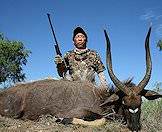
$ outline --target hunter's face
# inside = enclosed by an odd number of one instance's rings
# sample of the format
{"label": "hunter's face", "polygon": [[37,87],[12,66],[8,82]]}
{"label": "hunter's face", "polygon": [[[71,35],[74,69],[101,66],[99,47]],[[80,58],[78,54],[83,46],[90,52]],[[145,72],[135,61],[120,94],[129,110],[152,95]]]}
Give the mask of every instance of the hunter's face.
{"label": "hunter's face", "polygon": [[74,38],[74,44],[76,48],[81,49],[85,49],[86,47],[86,38],[84,34],[80,33],[76,34],[76,36]]}

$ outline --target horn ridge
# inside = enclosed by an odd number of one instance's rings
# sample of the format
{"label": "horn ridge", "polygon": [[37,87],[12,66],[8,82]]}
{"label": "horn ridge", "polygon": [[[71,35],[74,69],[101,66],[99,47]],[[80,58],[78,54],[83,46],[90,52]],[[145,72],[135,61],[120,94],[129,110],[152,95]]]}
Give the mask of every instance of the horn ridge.
{"label": "horn ridge", "polygon": [[119,88],[121,90],[126,94],[129,95],[130,92],[128,88],[116,77],[113,71],[112,65],[111,52],[111,46],[109,38],[105,29],[104,32],[106,40],[106,45],[107,43],[106,50],[106,64],[108,71],[109,75],[115,86]]}
{"label": "horn ridge", "polygon": [[138,85],[139,90],[138,91],[139,94],[145,87],[148,83],[150,79],[151,75],[152,68],[152,64],[150,52],[149,41],[150,36],[151,32],[151,27],[150,27],[147,34],[145,41],[145,45],[146,57],[146,72],[144,77]]}

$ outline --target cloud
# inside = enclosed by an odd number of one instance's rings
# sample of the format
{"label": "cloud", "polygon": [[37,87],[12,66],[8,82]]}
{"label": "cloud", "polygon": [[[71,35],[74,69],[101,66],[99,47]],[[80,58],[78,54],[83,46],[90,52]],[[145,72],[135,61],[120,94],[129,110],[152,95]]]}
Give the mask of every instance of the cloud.
{"label": "cloud", "polygon": [[155,19],[158,20],[162,18],[162,15],[158,15],[158,17],[157,15]]}
{"label": "cloud", "polygon": [[150,20],[151,20],[155,18],[155,15],[153,11],[151,10],[148,11],[144,13],[146,14],[141,15],[140,18],[142,20],[147,20],[145,21]]}
{"label": "cloud", "polygon": [[162,24],[159,24],[156,29],[157,30],[155,30],[157,35],[160,37],[162,37]]}
{"label": "cloud", "polygon": [[155,32],[157,36],[158,37],[162,38],[162,23],[161,25],[162,21],[162,14],[159,14],[159,12],[160,12],[158,8],[148,8],[150,9],[145,9],[144,13],[140,16],[140,20],[153,23],[154,29],[155,27]]}

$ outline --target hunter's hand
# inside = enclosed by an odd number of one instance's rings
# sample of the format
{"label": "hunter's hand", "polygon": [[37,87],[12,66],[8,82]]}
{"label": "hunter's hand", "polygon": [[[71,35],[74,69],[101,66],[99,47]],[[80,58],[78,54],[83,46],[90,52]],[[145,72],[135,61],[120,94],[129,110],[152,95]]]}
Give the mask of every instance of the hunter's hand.
{"label": "hunter's hand", "polygon": [[55,56],[55,61],[54,59],[55,64],[59,64],[63,62],[63,60],[61,56],[60,55],[56,55],[58,56]]}

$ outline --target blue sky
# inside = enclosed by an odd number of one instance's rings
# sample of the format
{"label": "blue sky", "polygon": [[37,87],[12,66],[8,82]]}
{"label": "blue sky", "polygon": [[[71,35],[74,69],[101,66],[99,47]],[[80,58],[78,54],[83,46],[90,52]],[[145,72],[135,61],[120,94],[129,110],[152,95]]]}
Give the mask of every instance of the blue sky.
{"label": "blue sky", "polygon": [[[148,86],[153,86],[154,83],[158,81],[162,82],[161,72],[162,66],[162,52],[159,52],[156,43],[162,36],[162,0],[99,0],[84,0],[80,1],[74,0],[1,0],[0,5],[0,32],[4,33],[5,36],[12,40],[19,40],[23,42],[26,48],[32,51],[32,53],[28,59],[27,66],[23,67],[27,77],[26,81],[36,80],[45,78],[49,76],[58,77],[54,62],[54,57],[55,55],[53,38],[46,13],[50,13],[53,24],[55,28],[56,36],[61,48],[63,54],[67,51],[73,49],[72,34],[73,30],[76,26],[80,26],[84,28],[88,35],[88,48],[90,48],[98,51],[105,65],[105,40],[103,30],[105,27],[109,33],[110,40],[112,45],[112,56],[114,72],[120,80],[124,80],[130,77],[134,77],[134,82],[137,83],[142,79],[145,73],[145,58],[144,41],[150,24],[151,22],[153,27],[150,40],[150,44],[153,66],[152,76]],[[108,76],[107,70],[105,72],[108,83],[112,82]]]}

